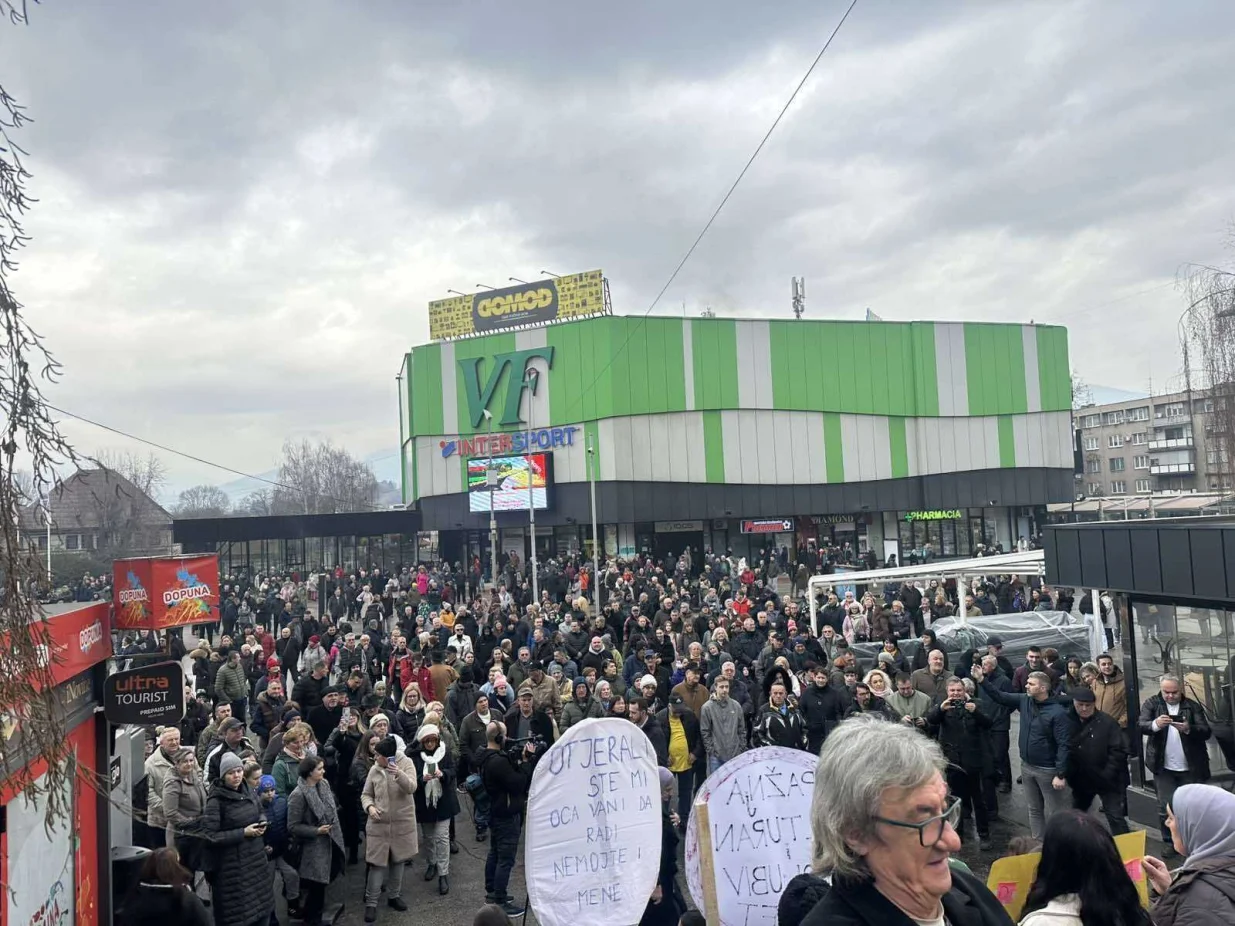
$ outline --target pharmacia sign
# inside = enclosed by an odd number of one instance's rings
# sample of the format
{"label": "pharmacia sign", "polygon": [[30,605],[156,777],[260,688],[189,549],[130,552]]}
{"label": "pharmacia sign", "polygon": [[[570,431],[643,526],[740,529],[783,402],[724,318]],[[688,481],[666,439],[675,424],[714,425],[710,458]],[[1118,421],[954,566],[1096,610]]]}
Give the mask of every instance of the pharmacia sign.
{"label": "pharmacia sign", "polygon": [[164,725],[178,723],[183,717],[185,710],[184,677],[180,663],[168,662],[116,673],[106,678],[104,686],[104,710],[107,720],[114,724]]}

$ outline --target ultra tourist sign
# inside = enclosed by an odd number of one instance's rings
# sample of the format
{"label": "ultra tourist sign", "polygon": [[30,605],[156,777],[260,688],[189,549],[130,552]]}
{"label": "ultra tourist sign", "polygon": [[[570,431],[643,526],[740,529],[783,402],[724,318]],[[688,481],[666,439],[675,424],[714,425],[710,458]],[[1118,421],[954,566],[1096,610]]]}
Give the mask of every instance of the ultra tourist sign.
{"label": "ultra tourist sign", "polygon": [[179,723],[185,712],[184,673],[178,662],[165,662],[113,674],[105,679],[103,701],[105,717],[112,724],[162,725]]}

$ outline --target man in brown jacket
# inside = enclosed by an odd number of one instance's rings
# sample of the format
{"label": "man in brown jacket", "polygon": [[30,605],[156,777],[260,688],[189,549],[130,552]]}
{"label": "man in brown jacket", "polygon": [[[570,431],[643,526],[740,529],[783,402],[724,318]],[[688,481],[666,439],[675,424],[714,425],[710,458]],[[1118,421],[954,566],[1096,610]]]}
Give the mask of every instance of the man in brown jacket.
{"label": "man in brown jacket", "polygon": [[429,669],[429,674],[433,684],[433,699],[445,704],[448,694],[451,685],[457,680],[458,676],[454,669],[443,661],[440,651],[434,651],[433,656],[433,663]]}
{"label": "man in brown jacket", "polygon": [[680,696],[684,702],[691,710],[697,720],[701,718],[702,709],[710,697],[710,691],[700,683],[701,670],[697,663],[689,663],[684,667],[685,679],[672,689],[670,699],[674,696]]}
{"label": "man in brown jacket", "polygon": [[533,706],[535,710],[544,711],[555,723],[560,723],[562,712],[562,706],[560,689],[551,676],[546,673],[543,663],[534,662],[531,667],[528,678],[523,684],[527,685],[530,681],[533,698]]}
{"label": "man in brown jacket", "polygon": [[1127,692],[1124,676],[1109,653],[1103,653],[1098,658],[1099,675],[1093,685],[1097,709],[1113,718],[1124,732],[1126,741],[1128,737],[1128,723]]}

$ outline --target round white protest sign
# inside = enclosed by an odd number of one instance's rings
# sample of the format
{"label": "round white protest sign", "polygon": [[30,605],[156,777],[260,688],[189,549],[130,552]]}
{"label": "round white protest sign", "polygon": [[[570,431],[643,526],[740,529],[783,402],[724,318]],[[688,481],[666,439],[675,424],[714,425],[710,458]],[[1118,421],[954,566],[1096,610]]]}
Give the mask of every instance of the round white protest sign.
{"label": "round white protest sign", "polygon": [[629,721],[619,718],[588,719],[571,727],[537,763],[529,792],[526,824],[525,871],[530,904],[538,922],[546,926],[575,926],[602,921],[610,926],[633,926],[640,921],[659,874],[662,833],[662,815],[658,769],[653,747],[644,733]]}
{"label": "round white protest sign", "polygon": [[[812,851],[810,812],[817,758],[809,752],[783,747],[764,747],[741,754],[711,775],[694,798],[707,804],[717,907],[722,926],[776,926],[778,901],[789,881],[796,875],[809,871]],[[698,812],[692,809],[686,837],[685,862],[689,891],[699,909],[705,909]]]}

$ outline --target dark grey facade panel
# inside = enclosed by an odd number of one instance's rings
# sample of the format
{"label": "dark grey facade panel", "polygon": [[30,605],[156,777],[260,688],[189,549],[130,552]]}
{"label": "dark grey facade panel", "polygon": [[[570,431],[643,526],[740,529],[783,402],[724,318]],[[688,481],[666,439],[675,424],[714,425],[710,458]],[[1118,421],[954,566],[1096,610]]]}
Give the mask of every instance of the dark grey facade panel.
{"label": "dark grey facade panel", "polygon": [[1222,604],[1235,602],[1235,524],[1227,518],[1190,519],[1148,519],[1140,521],[1046,526],[1044,533],[1047,583],[1083,588],[1096,588],[1160,599]]}
{"label": "dark grey facade panel", "polygon": [[[854,514],[922,509],[982,507],[994,502],[998,506],[1033,506],[1072,498],[1072,475],[1070,470],[1001,469],[857,483],[806,485],[735,485],[623,482],[597,482],[597,517],[599,523],[639,523],[663,520],[694,520],[838,513]],[[466,493],[429,497],[419,501],[424,530],[488,529],[488,514],[470,514]],[[537,524],[549,525],[591,522],[587,483],[558,483],[553,490],[552,510],[537,511]],[[497,513],[498,526],[521,526],[527,522],[526,512]],[[1046,495],[1035,490],[1042,487],[1050,490]]]}
{"label": "dark grey facade panel", "polygon": [[343,536],[374,536],[388,534],[408,534],[423,530],[421,514],[416,511],[395,510],[332,514],[179,519],[173,520],[173,542],[196,545],[255,540]]}

